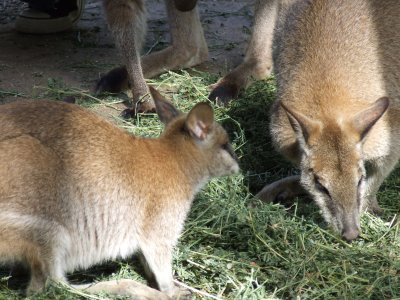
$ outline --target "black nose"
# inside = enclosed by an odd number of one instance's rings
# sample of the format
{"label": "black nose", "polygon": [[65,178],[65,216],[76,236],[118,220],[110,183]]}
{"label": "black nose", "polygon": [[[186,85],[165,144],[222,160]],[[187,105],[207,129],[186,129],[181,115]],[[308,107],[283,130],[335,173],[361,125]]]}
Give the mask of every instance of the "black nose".
{"label": "black nose", "polygon": [[358,228],[344,228],[342,232],[342,236],[346,241],[350,242],[357,238],[359,236],[360,232]]}

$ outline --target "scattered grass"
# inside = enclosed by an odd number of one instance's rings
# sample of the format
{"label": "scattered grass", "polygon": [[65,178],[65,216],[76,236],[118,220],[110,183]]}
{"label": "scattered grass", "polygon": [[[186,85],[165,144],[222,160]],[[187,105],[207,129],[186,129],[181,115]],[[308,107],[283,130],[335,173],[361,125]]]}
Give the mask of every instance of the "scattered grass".
{"label": "scattered grass", "polygon": [[[252,195],[266,183],[297,172],[273,150],[268,133],[268,112],[275,95],[275,82],[272,78],[254,84],[235,101],[226,108],[214,106],[217,118],[227,129],[241,161],[242,174],[225,178],[214,179],[197,196],[174,256],[175,278],[199,291],[211,294],[216,299],[393,299],[400,299],[400,226],[396,219],[400,209],[399,193],[400,181],[400,169],[396,170],[385,182],[379,194],[380,201],[385,211],[381,219],[367,213],[362,216],[363,235],[351,244],[344,242],[325,225],[315,205],[298,198],[289,208],[276,204],[260,204],[252,209],[247,205],[254,200]],[[38,96],[59,100],[69,95],[75,95],[79,104],[98,111],[106,109],[116,123],[134,134],[144,136],[157,136],[162,130],[162,126],[155,115],[139,115],[134,119],[125,122],[119,118],[117,109],[122,100],[113,94],[100,98],[93,97],[88,92],[64,86],[62,82],[49,80],[47,87],[39,88]],[[163,91],[171,101],[183,111],[188,111],[196,102],[207,101],[207,86],[217,80],[214,76],[196,71],[186,72],[177,73],[169,72],[150,82]],[[132,278],[144,281],[136,259],[128,261],[112,262],[84,271],[74,273],[69,279],[74,283],[79,283],[105,279]],[[4,267],[0,274],[0,299],[19,299],[21,295],[19,290],[28,277],[10,276],[10,270]],[[102,296],[90,296],[75,291],[64,285],[52,283],[45,292],[29,299],[107,299]],[[208,299],[199,293],[194,292],[195,299]]]}
{"label": "scattered grass", "polygon": [[0,88],[0,101],[1,99],[2,98],[7,96],[10,97],[8,96],[19,97],[28,97],[22,93],[16,92],[18,91],[10,90],[5,90]]}

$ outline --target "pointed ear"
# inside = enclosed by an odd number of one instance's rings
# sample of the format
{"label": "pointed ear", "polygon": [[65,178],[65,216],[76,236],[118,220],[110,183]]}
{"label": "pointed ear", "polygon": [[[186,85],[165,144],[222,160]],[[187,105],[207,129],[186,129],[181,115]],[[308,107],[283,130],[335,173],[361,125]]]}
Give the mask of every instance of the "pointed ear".
{"label": "pointed ear", "polygon": [[212,128],[214,121],[214,115],[212,107],[206,102],[202,102],[195,105],[188,114],[186,120],[185,124],[186,128],[192,136],[200,140],[204,140]]}
{"label": "pointed ear", "polygon": [[173,104],[164,98],[156,89],[149,85],[149,89],[152,97],[155,103],[156,109],[156,111],[160,119],[164,124],[168,124],[169,122],[180,114],[179,110],[176,109]]}
{"label": "pointed ear", "polygon": [[292,109],[285,105],[281,102],[280,104],[281,106],[287,114],[291,125],[296,134],[299,139],[303,140],[306,144],[310,136],[321,128],[321,122],[313,120],[306,116]]}
{"label": "pointed ear", "polygon": [[364,139],[364,138],[376,122],[380,119],[387,109],[389,105],[389,101],[388,97],[381,97],[366,109],[356,114],[351,123],[352,125],[360,135],[360,140]]}

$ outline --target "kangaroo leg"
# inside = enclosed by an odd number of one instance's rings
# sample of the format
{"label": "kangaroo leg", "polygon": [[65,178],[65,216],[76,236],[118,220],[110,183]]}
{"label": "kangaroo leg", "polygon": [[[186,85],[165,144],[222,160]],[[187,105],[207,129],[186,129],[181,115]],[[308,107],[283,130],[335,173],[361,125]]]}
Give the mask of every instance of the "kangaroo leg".
{"label": "kangaroo leg", "polygon": [[71,285],[75,288],[93,294],[97,294],[101,292],[105,292],[114,295],[127,296],[133,299],[138,300],[169,300],[170,298],[165,294],[159,291],[140,283],[133,280],[125,279],[116,280],[100,282],[92,284],[80,285]]}
{"label": "kangaroo leg", "polygon": [[306,194],[305,190],[304,190],[300,184],[300,176],[296,175],[294,176],[290,176],[267,185],[255,196],[265,202],[283,202],[289,199],[296,198],[294,197]]}
{"label": "kangaroo leg", "polygon": [[[42,291],[45,287],[48,279],[61,281],[65,281],[63,269],[60,257],[56,256],[59,251],[55,249],[63,243],[53,238],[52,229],[48,227],[57,228],[52,224],[42,227],[43,222],[28,215],[19,215],[14,212],[0,214],[0,257],[6,261],[18,261],[23,262],[30,268],[30,281],[27,288],[27,296]],[[39,236],[36,229],[39,229],[41,235]]]}
{"label": "kangaroo leg", "polygon": [[221,104],[227,104],[229,101],[238,96],[239,91],[247,86],[251,78],[260,79],[264,78],[270,74],[272,69],[272,42],[273,32],[277,15],[278,5],[277,0],[256,0],[253,30],[250,41],[247,48],[244,61],[232,71],[222,78],[216,83],[210,86],[212,90],[209,96],[209,100],[215,100]]}
{"label": "kangaroo leg", "polygon": [[187,68],[197,65],[204,61],[208,58],[208,50],[200,20],[199,14],[196,7],[190,11],[182,12],[176,9],[173,0],[166,0],[166,5],[171,34],[171,46],[158,52],[156,52],[142,58],[143,71],[146,78],[153,77],[168,70]]}
{"label": "kangaroo leg", "polygon": [[369,166],[367,173],[365,194],[366,196],[367,202],[361,204],[364,206],[363,209],[366,209],[372,213],[379,214],[383,211],[378,204],[376,195],[382,183],[395,167],[398,161],[396,156],[392,155],[371,163]]}
{"label": "kangaroo leg", "polygon": [[133,106],[140,111],[153,111],[155,108],[143,75],[140,57],[140,53],[145,35],[146,29],[146,14],[145,5],[143,0],[104,0],[104,6],[108,23],[115,40],[116,44],[120,51],[125,68],[110,71],[107,75],[100,80],[96,87],[96,92],[111,91],[115,91],[123,86],[126,77],[132,91]]}
{"label": "kangaroo leg", "polygon": [[72,287],[83,290],[89,293],[95,293],[106,292],[111,294],[129,296],[133,299],[138,300],[164,300],[173,298],[174,299],[186,299],[190,293],[175,286],[173,282],[172,271],[172,246],[155,244],[151,241],[141,244],[142,253],[140,255],[141,262],[144,263],[145,270],[148,276],[154,277],[160,291],[159,291],[148,286],[129,279],[108,281],[85,285],[77,285]]}
{"label": "kangaroo leg", "polygon": [[197,1],[198,0],[174,0],[175,6],[178,10],[184,12],[192,10],[196,5]]}
{"label": "kangaroo leg", "polygon": [[[116,39],[116,42],[123,56],[123,62],[125,66],[114,69],[101,78],[96,87],[96,93],[107,92],[116,92],[130,88],[132,89],[134,108],[140,100],[140,105],[137,107],[139,111],[150,111],[154,110],[154,104],[149,94],[144,78],[150,78],[160,74],[168,70],[178,69],[191,67],[200,63],[207,59],[208,55],[208,50],[198,12],[196,7],[189,11],[182,12],[177,9],[174,0],[166,0],[167,11],[171,34],[171,45],[167,48],[144,57],[140,60],[139,52],[141,44],[142,35],[144,35],[144,7],[142,1],[137,0],[140,5],[132,5],[129,10],[123,6],[116,7],[116,1],[109,0],[105,0],[105,6],[110,26]],[[121,15],[128,15],[126,23],[114,22],[114,19],[121,18]],[[135,34],[140,36],[134,39]],[[192,0],[191,5],[196,4]],[[122,11],[127,9],[127,13]],[[113,8],[116,12],[112,13]]]}

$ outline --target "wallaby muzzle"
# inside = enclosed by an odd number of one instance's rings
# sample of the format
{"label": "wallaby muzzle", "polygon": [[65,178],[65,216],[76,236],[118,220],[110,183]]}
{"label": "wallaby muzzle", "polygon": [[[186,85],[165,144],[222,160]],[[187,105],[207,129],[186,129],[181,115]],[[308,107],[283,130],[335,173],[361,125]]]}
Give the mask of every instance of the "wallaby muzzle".
{"label": "wallaby muzzle", "polygon": [[358,237],[360,233],[360,229],[358,224],[357,219],[356,213],[350,213],[350,214],[343,216],[342,221],[342,233],[341,231],[342,236],[346,241],[350,242],[354,240]]}

